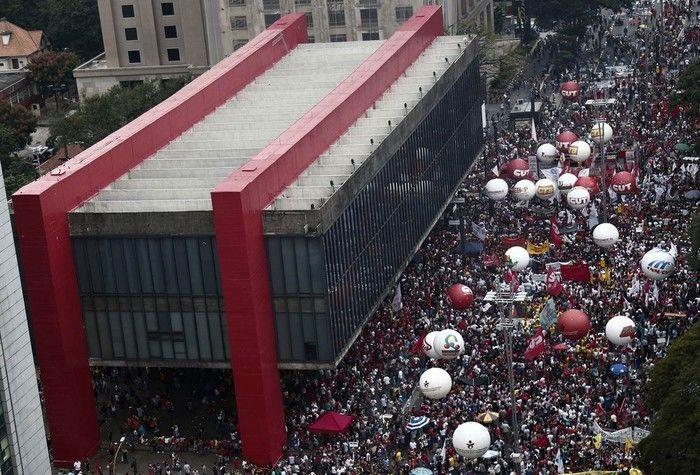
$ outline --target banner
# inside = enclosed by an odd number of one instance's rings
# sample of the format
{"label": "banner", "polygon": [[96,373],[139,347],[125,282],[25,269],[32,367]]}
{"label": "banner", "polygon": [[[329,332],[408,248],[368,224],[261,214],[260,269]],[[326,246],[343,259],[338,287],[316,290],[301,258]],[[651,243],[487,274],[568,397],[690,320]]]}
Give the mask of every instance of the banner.
{"label": "banner", "polygon": [[552,216],[550,224],[550,239],[554,247],[562,247],[562,240],[557,222],[556,216]]}
{"label": "banner", "polygon": [[517,246],[526,247],[526,238],[519,236],[501,236],[501,242],[504,246],[509,247]]}
{"label": "banner", "polygon": [[540,323],[543,329],[547,329],[554,324],[557,320],[557,314],[554,300],[552,298],[548,298],[543,307],[540,313],[539,317]]}
{"label": "banner", "polygon": [[401,287],[399,284],[396,289],[396,291],[392,301],[392,311],[395,313],[399,312],[402,308],[403,307],[402,302],[402,298]]}
{"label": "banner", "polygon": [[601,434],[604,441],[619,443],[624,443],[630,439],[633,443],[637,443],[649,435],[650,431],[636,427],[629,427],[614,431],[607,431],[601,428],[595,420],[592,427],[595,434]]}
{"label": "banner", "polygon": [[481,241],[485,240],[487,236],[487,232],[486,228],[483,227],[472,221],[471,224],[471,229],[472,233],[475,237]]}
{"label": "banner", "polygon": [[546,289],[549,294],[554,296],[558,296],[563,292],[563,287],[561,283],[560,276],[555,273],[553,269],[549,268],[546,275]]}
{"label": "banner", "polygon": [[499,257],[496,255],[489,255],[487,254],[482,256],[482,261],[485,267],[494,267],[499,265],[500,261]]}
{"label": "banner", "polygon": [[529,241],[527,241],[526,249],[530,255],[541,255],[549,252],[550,243],[546,241],[540,244],[534,244]]}
{"label": "banner", "polygon": [[545,341],[543,332],[541,328],[538,329],[530,340],[528,345],[524,353],[524,359],[527,361],[532,361],[544,352],[545,345],[544,341]]}
{"label": "banner", "polygon": [[562,280],[567,281],[590,282],[591,275],[590,274],[590,270],[587,264],[580,262],[567,265],[562,264],[560,269]]}

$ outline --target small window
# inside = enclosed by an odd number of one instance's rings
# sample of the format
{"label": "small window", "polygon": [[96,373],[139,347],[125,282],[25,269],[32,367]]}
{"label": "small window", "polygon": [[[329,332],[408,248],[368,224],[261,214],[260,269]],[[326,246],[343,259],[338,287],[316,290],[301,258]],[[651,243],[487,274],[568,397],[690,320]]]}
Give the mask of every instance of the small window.
{"label": "small window", "polygon": [[132,5],[122,5],[121,7],[122,11],[122,14],[123,18],[131,18],[135,17],[134,6]]}
{"label": "small window", "polygon": [[395,10],[396,19],[398,23],[402,23],[409,19],[413,14],[413,6],[406,6],[404,7],[396,7]]}
{"label": "small window", "polygon": [[138,40],[137,28],[125,28],[125,37],[127,41],[133,41]]}
{"label": "small window", "polygon": [[266,14],[264,15],[265,27],[267,28],[273,24],[275,22],[281,18],[281,14]]}
{"label": "small window", "polygon": [[362,35],[362,39],[363,41],[374,40],[379,40],[379,33],[377,32],[363,32]]}
{"label": "small window", "polygon": [[140,51],[136,50],[130,50],[129,52],[128,50],[128,55],[129,63],[140,63],[141,61]]}
{"label": "small window", "polygon": [[311,12],[306,12],[305,14],[306,18],[307,28],[312,28],[314,24],[313,20],[313,16]]}
{"label": "small window", "polygon": [[177,27],[174,25],[169,25],[164,27],[164,32],[165,38],[177,38]]}
{"label": "small window", "polygon": [[245,0],[229,0],[229,6],[232,7],[236,7],[245,6]]}
{"label": "small window", "polygon": [[308,35],[308,43],[315,43],[315,37],[312,35]]}
{"label": "small window", "polygon": [[174,6],[173,2],[162,2],[161,5],[162,16],[171,16],[175,14],[174,10]]}
{"label": "small window", "polygon": [[231,17],[231,29],[236,30],[247,30],[247,18],[244,16],[234,16],[236,17]]}
{"label": "small window", "polygon": [[347,36],[344,34],[332,34],[334,35],[330,35],[330,41],[333,42],[343,42],[347,41]]}
{"label": "small window", "polygon": [[333,27],[340,26],[345,26],[345,13],[342,8],[342,4],[340,5],[340,9],[331,9],[331,5],[338,5],[329,3],[328,14],[329,22],[329,26]]}
{"label": "small window", "polygon": [[234,40],[233,43],[233,50],[235,51],[239,49],[249,42],[247,41],[249,40]]}
{"label": "small window", "polygon": [[168,50],[167,48],[167,53],[168,61],[180,61],[180,56],[179,49],[177,48],[169,48]]}
{"label": "small window", "polygon": [[295,5],[298,6],[302,6],[309,5],[311,4],[311,0],[295,0]]}

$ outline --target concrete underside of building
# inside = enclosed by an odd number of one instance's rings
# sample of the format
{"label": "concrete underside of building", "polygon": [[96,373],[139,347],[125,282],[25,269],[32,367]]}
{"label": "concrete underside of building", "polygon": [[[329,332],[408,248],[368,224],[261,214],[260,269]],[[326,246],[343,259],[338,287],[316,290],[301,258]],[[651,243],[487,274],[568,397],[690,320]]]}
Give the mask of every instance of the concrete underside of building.
{"label": "concrete underside of building", "polygon": [[[440,215],[479,152],[482,140],[481,107],[483,93],[474,40],[443,36],[441,8],[430,5],[420,10],[388,40],[307,45],[305,16],[288,14],[245,46],[185,87],[171,98],[65,164],[63,168],[14,194],[15,216],[55,458],[64,462],[90,455],[99,441],[88,365],[232,367],[244,457],[258,464],[273,464],[287,441],[278,368],[315,368],[336,366]],[[78,415],[85,423],[78,427],[73,423]]]}

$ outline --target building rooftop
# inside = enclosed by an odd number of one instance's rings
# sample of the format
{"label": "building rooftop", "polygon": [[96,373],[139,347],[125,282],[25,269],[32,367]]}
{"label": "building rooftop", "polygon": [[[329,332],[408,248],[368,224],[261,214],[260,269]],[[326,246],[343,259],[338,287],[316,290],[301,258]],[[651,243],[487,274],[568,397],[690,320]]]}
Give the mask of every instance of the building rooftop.
{"label": "building rooftop", "polygon": [[212,211],[210,194],[213,188],[273,141],[336,87],[355,69],[381,45],[383,41],[338,43],[304,44],[298,46],[269,70],[262,74],[240,92],[187,131],[106,188],[75,211],[89,213]]}
{"label": "building rooftop", "polygon": [[29,56],[42,49],[43,32],[40,30],[26,30],[10,22],[5,17],[0,20],[0,58],[11,57],[24,57]]}
{"label": "building rooftop", "polygon": [[310,166],[267,207],[265,211],[282,211],[320,209],[345,183],[394,129],[398,126],[409,112],[433,86],[447,70],[466,50],[466,45],[462,36],[439,36],[389,89],[337,141]]}
{"label": "building rooftop", "polygon": [[7,88],[21,81],[27,77],[27,72],[0,72],[0,92]]}

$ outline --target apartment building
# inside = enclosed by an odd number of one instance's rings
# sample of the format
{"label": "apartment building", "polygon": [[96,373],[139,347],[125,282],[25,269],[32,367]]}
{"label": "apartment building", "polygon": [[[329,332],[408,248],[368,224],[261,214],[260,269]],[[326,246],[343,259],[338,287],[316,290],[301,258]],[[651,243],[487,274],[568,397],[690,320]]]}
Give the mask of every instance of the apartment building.
{"label": "apartment building", "polygon": [[146,80],[165,79],[187,73],[197,75],[233,52],[287,13],[298,12],[306,15],[309,42],[332,42],[378,40],[390,37],[397,28],[425,4],[439,4],[443,6],[444,23],[448,31],[460,22],[472,23],[484,30],[493,31],[493,0],[174,0],[170,1],[150,0],[97,0],[98,4],[105,52],[73,70],[80,96],[84,97],[104,92],[117,83],[127,85]]}

